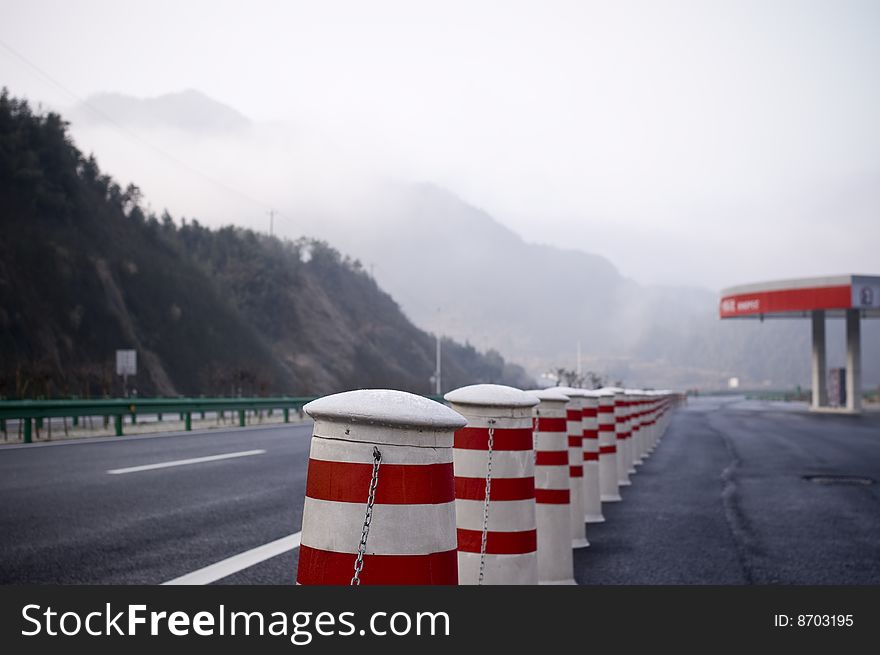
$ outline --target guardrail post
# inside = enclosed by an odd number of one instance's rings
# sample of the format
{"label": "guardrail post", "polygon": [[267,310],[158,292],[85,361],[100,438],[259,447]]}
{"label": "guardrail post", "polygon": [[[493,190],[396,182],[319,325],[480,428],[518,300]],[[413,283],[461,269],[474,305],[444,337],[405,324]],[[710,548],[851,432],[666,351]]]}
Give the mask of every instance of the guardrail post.
{"label": "guardrail post", "polygon": [[116,414],[114,418],[115,436],[123,436],[123,416],[120,414]]}
{"label": "guardrail post", "polygon": [[205,418],[205,412],[203,409],[200,413],[200,416],[203,421]]}
{"label": "guardrail post", "polygon": [[289,408],[284,408],[283,411],[283,422],[285,423],[289,423]]}
{"label": "guardrail post", "polygon": [[136,424],[136,414],[137,413],[133,412],[131,414],[131,424],[134,425]]}
{"label": "guardrail post", "polygon": [[0,431],[2,431],[5,435],[7,431],[6,419],[0,419]]}
{"label": "guardrail post", "polygon": [[43,419],[44,418],[40,417],[36,419],[36,427],[37,431],[38,431],[43,428],[44,424]]}
{"label": "guardrail post", "polygon": [[185,415],[185,430],[187,431],[191,431],[191,412],[186,412]]}
{"label": "guardrail post", "polygon": [[239,410],[239,426],[243,428],[246,424],[245,410]]}
{"label": "guardrail post", "polygon": [[79,417],[77,416],[73,416],[72,419],[72,423],[73,427],[78,427],[79,423]]}
{"label": "guardrail post", "polygon": [[157,416],[157,422],[161,422],[163,420],[163,416],[162,413],[158,413]]}
{"label": "guardrail post", "polygon": [[32,422],[30,418],[24,418],[24,422],[23,443],[32,443]]}

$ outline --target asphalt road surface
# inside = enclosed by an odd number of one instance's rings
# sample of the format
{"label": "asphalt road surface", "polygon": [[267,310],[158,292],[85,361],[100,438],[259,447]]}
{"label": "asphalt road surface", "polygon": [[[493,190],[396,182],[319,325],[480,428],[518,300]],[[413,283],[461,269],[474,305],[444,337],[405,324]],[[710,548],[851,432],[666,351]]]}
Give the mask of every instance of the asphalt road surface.
{"label": "asphalt road surface", "polygon": [[[576,580],[588,584],[880,584],[880,413],[858,417],[808,414],[801,405],[757,402],[728,398],[695,398],[677,412],[658,449],[632,478],[633,486],[622,489],[623,502],[603,505],[606,523],[587,526],[591,547],[575,552]],[[42,445],[0,447],[0,583],[163,583],[181,578],[193,582],[288,584],[294,582],[311,425],[306,424],[221,430],[165,436],[142,436]]]}
{"label": "asphalt road surface", "polygon": [[[2,499],[0,581],[46,583],[162,583],[300,530],[311,424],[280,427],[234,428],[168,436],[113,437],[90,443],[79,442],[0,448],[0,495]],[[261,578],[256,569],[240,581],[286,583],[295,581],[295,551],[276,557],[273,578]],[[262,450],[266,452],[163,468],[111,474],[107,471],[168,462]]]}
{"label": "asphalt road surface", "polygon": [[[880,413],[852,416],[808,413],[804,404],[751,402],[740,398],[691,398],[688,405],[678,410],[659,447],[632,478],[633,486],[621,489],[622,503],[602,505],[606,523],[587,526],[591,547],[575,552],[576,579],[583,584],[880,584],[880,484],[863,484],[854,478],[863,477],[880,483]],[[804,479],[809,475],[854,477],[824,485]]]}

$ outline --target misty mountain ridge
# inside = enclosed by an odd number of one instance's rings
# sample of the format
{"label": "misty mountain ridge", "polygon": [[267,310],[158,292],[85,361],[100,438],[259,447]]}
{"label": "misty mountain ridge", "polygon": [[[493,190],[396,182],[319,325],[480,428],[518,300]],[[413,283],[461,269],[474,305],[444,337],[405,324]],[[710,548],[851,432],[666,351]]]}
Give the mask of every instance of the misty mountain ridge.
{"label": "misty mountain ridge", "polygon": [[236,110],[194,89],[188,89],[183,91],[150,98],[140,98],[118,93],[100,93],[90,96],[83,102],[70,109],[67,116],[73,123],[91,126],[101,126],[115,123],[135,127],[158,129],[171,128],[188,132],[211,134],[243,132],[253,125],[251,120]]}

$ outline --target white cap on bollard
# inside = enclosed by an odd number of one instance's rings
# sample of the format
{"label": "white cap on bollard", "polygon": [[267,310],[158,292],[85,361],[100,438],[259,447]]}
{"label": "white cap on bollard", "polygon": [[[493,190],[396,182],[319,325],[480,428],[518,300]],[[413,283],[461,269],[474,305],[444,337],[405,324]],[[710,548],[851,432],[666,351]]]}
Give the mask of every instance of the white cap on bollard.
{"label": "white cap on bollard", "polygon": [[455,431],[454,456],[456,520],[458,531],[459,580],[461,584],[534,584],[538,583],[532,419],[532,408],[540,402],[534,395],[504,385],[481,384],[459,388],[448,393],[443,397],[467,419],[467,426]]}
{"label": "white cap on bollard", "polygon": [[454,431],[467,423],[463,417],[446,406],[417,395],[391,390],[357,390],[324,397],[305,405],[304,409],[315,421],[309,461],[297,582],[301,584],[458,584],[452,451]]}
{"label": "white cap on bollard", "polygon": [[538,404],[539,400],[531,393],[509,386],[485,383],[466,386],[447,392],[443,398],[450,403],[457,405],[463,405],[475,407],[514,408],[526,407],[530,408]]}

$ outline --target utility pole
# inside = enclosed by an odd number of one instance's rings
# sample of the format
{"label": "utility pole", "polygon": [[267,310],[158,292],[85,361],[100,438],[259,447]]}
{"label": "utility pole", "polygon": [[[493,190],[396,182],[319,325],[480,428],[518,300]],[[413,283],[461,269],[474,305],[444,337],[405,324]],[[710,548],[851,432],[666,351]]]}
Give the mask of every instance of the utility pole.
{"label": "utility pole", "polygon": [[441,335],[439,331],[439,327],[441,323],[442,308],[437,306],[437,323],[438,329],[435,335],[436,341],[435,364],[435,371],[432,377],[435,385],[435,394],[439,397],[442,393],[441,364]]}
{"label": "utility pole", "polygon": [[436,338],[436,353],[435,376],[436,389],[435,392],[438,396],[442,394],[441,377],[441,338],[438,331]]}
{"label": "utility pole", "polygon": [[581,356],[581,342],[579,339],[577,342],[577,362],[576,371],[579,379],[582,373]]}
{"label": "utility pole", "polygon": [[269,234],[271,238],[272,235],[273,237],[274,227],[274,217],[275,213],[276,213],[274,209],[272,209],[267,212],[270,218]]}

